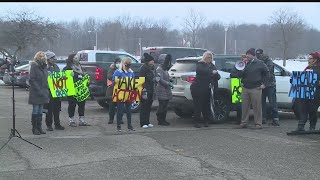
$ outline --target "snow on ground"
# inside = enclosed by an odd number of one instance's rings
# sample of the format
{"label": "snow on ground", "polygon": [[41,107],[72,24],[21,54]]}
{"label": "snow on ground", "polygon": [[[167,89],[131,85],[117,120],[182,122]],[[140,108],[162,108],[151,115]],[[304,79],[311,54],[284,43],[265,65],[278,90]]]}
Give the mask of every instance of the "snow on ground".
{"label": "snow on ground", "polygon": [[0,85],[3,85],[4,83],[1,79],[0,81]]}
{"label": "snow on ground", "polygon": [[308,65],[308,62],[306,61],[286,61],[286,65],[285,67],[283,65],[283,60],[274,60],[273,62],[281,66],[282,68],[283,66],[286,69],[291,72],[294,71],[303,71],[306,66]]}

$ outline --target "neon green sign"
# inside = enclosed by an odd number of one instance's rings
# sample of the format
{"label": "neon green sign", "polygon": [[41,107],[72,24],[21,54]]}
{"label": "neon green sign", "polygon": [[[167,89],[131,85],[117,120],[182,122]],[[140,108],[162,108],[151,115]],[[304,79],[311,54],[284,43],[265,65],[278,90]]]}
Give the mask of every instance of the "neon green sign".
{"label": "neon green sign", "polygon": [[71,96],[75,95],[74,83],[73,82],[72,70],[64,70],[66,71],[54,72],[49,72],[48,75],[48,85],[53,98]]}
{"label": "neon green sign", "polygon": [[90,80],[90,77],[87,73],[82,79],[74,83],[75,91],[75,96],[74,96],[77,101],[80,102],[84,101],[90,96],[90,92],[89,89],[88,84]]}
{"label": "neon green sign", "polygon": [[242,92],[241,79],[237,78],[231,78],[231,82],[232,98],[232,103],[240,103],[242,102],[242,98],[241,94]]}

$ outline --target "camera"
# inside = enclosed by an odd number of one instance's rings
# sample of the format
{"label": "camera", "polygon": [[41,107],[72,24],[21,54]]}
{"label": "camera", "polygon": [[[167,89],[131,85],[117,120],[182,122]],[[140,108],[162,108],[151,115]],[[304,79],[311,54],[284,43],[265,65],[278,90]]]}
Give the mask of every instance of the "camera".
{"label": "camera", "polygon": [[20,64],[20,61],[15,59],[13,59],[6,57],[5,60],[6,63],[14,66]]}

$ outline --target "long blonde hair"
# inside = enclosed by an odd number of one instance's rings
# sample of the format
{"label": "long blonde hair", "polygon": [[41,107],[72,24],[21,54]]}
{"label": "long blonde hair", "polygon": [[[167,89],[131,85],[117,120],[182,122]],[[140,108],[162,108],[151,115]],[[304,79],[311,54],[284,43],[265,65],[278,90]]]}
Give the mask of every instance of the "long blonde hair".
{"label": "long blonde hair", "polygon": [[[214,53],[210,52],[212,51],[207,51],[205,52],[204,52],[201,61],[200,59],[201,62],[210,63],[212,62],[214,57]],[[207,58],[210,54],[212,58],[211,57],[211,62],[208,62]]]}
{"label": "long blonde hair", "polygon": [[33,59],[33,61],[40,65],[48,64],[47,63],[47,58],[44,52],[42,51],[38,51],[35,55]]}
{"label": "long blonde hair", "polygon": [[127,72],[133,72],[131,68],[128,69],[128,71],[125,69],[124,68],[124,63],[129,63],[127,62],[132,63],[132,60],[130,58],[126,57],[125,57],[121,59],[121,62],[119,67],[119,71],[122,72],[123,71],[127,73]]}

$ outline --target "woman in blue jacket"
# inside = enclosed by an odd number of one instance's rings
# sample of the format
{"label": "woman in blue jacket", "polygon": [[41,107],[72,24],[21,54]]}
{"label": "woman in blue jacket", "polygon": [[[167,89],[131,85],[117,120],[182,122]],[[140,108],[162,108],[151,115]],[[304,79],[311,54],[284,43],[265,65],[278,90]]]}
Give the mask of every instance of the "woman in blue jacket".
{"label": "woman in blue jacket", "polygon": [[[117,129],[120,133],[121,131],[121,125],[122,119],[124,112],[126,112],[127,118],[128,130],[131,131],[135,131],[133,128],[131,121],[131,106],[132,102],[117,102]],[[122,78],[129,77],[133,78],[135,77],[134,73],[130,67],[131,65],[131,59],[130,59],[126,57],[121,60],[121,62],[120,67],[114,72],[112,80],[114,84],[116,79],[117,78]]]}

